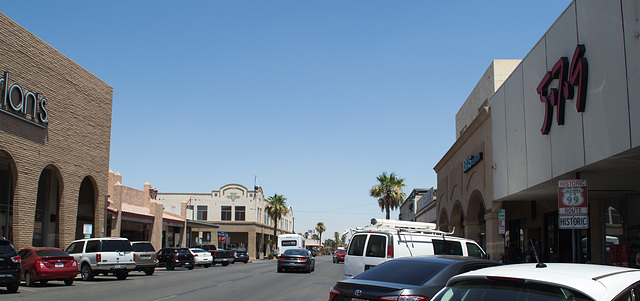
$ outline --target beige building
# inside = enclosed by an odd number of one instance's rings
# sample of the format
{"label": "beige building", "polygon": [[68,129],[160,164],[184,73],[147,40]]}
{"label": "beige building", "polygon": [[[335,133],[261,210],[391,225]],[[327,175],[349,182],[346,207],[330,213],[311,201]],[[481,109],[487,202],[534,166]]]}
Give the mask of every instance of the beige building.
{"label": "beige building", "polygon": [[[215,244],[222,248],[239,248],[246,249],[251,258],[260,258],[271,252],[267,243],[268,240],[278,240],[273,235],[274,222],[265,211],[265,207],[268,203],[260,186],[256,186],[253,191],[240,184],[228,184],[223,186],[218,190],[214,190],[209,193],[158,193],[158,201],[164,204],[165,210],[176,214],[180,212],[182,204],[186,204],[187,232],[187,239],[188,245],[192,245],[208,243]],[[293,209],[289,206],[289,213],[279,220],[277,226],[278,234],[294,233],[293,219]],[[224,235],[224,242],[220,242],[220,235]],[[211,224],[219,226],[219,228],[212,227]]]}
{"label": "beige building", "polygon": [[110,86],[4,15],[0,13],[0,77],[0,186],[0,235],[12,240],[16,248],[35,246],[64,247],[73,240],[84,237],[86,229],[90,236],[103,236],[105,232],[105,215],[107,195],[112,103],[113,90]]}

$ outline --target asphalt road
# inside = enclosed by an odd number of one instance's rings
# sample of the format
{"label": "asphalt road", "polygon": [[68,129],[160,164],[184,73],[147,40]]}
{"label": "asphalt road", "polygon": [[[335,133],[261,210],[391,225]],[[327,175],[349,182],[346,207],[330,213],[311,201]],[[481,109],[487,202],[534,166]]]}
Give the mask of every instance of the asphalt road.
{"label": "asphalt road", "polygon": [[276,273],[276,260],[257,260],[247,264],[238,263],[224,267],[219,265],[208,268],[198,267],[191,271],[183,268],[177,268],[173,271],[168,271],[164,268],[158,268],[152,276],[146,276],[141,272],[131,272],[126,280],[121,281],[112,276],[97,276],[93,281],[83,281],[77,278],[73,285],[68,287],[61,281],[51,281],[47,284],[33,287],[21,286],[16,294],[9,294],[0,288],[0,300],[87,300],[91,301],[110,300],[149,300],[153,301],[194,300],[319,300],[328,301],[329,290],[337,281],[342,279],[343,264],[333,264],[331,256],[318,256],[316,260],[316,270],[310,274],[297,272]]}

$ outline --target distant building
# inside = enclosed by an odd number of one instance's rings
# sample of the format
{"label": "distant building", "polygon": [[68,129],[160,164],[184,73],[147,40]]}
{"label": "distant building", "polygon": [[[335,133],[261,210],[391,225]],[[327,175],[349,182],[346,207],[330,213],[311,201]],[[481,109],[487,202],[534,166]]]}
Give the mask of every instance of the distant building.
{"label": "distant building", "polygon": [[[206,243],[216,244],[219,248],[239,248],[246,249],[250,257],[258,258],[271,252],[267,243],[268,240],[278,240],[273,235],[273,226],[274,222],[268,215],[265,209],[268,203],[260,186],[256,186],[253,191],[240,184],[228,184],[223,186],[218,190],[214,190],[209,193],[158,193],[158,201],[162,203],[168,212],[180,213],[181,204],[186,204],[187,231],[187,246]],[[289,213],[278,220],[278,234],[294,234],[293,215],[293,210],[290,206]],[[212,228],[209,224],[218,224],[220,228]],[[220,235],[224,236],[224,242],[220,242]]]}
{"label": "distant building", "polygon": [[416,221],[417,204],[417,200],[418,200],[424,195],[429,192],[429,189],[423,189],[417,188],[412,190],[412,192],[406,198],[400,206],[400,211],[398,219],[408,221]]}
{"label": "distant building", "polygon": [[437,219],[437,210],[436,205],[437,195],[436,190],[432,187],[423,195],[417,200],[416,205],[415,221],[419,222],[436,223]]}

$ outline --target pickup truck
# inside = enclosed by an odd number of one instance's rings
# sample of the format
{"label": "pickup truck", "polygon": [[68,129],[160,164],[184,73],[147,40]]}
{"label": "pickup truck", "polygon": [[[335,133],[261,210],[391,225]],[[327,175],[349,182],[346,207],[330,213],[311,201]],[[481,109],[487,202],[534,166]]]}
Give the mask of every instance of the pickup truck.
{"label": "pickup truck", "polygon": [[224,266],[227,266],[234,261],[234,257],[233,250],[229,250],[219,249],[214,245],[208,244],[203,244],[196,247],[209,251],[212,254],[213,258],[213,265],[220,263]]}

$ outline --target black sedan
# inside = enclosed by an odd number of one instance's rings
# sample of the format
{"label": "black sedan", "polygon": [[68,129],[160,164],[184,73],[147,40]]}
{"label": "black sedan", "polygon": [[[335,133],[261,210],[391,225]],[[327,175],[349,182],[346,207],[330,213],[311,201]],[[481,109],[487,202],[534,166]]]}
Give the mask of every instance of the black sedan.
{"label": "black sedan", "polygon": [[339,281],[330,290],[329,301],[360,300],[428,300],[447,284],[446,283],[452,276],[473,270],[500,264],[493,261],[468,257],[444,255],[414,257],[400,258],[388,261],[366,271],[351,279]]}
{"label": "black sedan", "polygon": [[248,263],[249,259],[249,256],[246,250],[242,249],[234,249],[233,252],[234,259],[233,260],[231,263],[240,262]]}
{"label": "black sedan", "polygon": [[305,249],[289,249],[282,253],[278,259],[277,272],[283,272],[289,270],[300,270],[309,273],[315,270],[315,259],[312,255],[311,252]]}
{"label": "black sedan", "polygon": [[169,248],[164,248],[157,252],[158,266],[166,266],[166,270],[173,270],[177,267],[181,267],[183,266],[191,270],[195,268],[195,262],[193,254],[189,250],[188,248],[176,247],[167,247]]}

